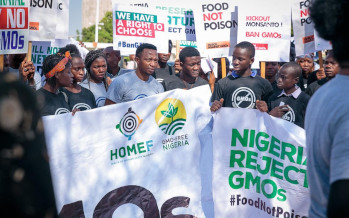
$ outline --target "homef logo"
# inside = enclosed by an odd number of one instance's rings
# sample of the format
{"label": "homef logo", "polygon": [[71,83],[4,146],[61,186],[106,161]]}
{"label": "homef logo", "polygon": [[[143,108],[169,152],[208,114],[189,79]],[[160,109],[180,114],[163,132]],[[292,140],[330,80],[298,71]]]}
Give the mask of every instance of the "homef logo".
{"label": "homef logo", "polygon": [[159,127],[165,134],[170,135],[174,135],[176,132],[184,127],[186,120],[187,117],[185,108],[183,104],[180,100],[172,98],[168,98],[163,101],[157,108],[155,114],[155,118],[156,122]]}
{"label": "homef logo", "polygon": [[143,120],[133,111],[131,107],[128,110],[128,111],[122,118],[119,123],[119,124],[116,125],[116,129],[119,129],[122,134],[130,140],[135,133],[139,126],[142,122]]}

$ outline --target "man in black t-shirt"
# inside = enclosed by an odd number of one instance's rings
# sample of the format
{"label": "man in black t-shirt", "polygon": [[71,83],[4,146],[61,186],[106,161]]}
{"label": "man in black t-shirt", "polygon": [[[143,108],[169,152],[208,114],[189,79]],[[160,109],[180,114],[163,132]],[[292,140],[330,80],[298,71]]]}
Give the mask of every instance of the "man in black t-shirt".
{"label": "man in black t-shirt", "polygon": [[158,68],[156,68],[152,76],[160,83],[164,86],[165,80],[167,80],[170,76],[175,74],[175,70],[173,66],[169,66],[167,63],[170,58],[172,49],[172,42],[173,41],[169,40],[169,52],[167,53],[158,53]]}
{"label": "man in black t-shirt", "polygon": [[340,70],[339,63],[335,60],[333,55],[333,51],[329,51],[326,57],[324,64],[324,69],[326,76],[326,77],[320,80],[318,80],[310,84],[307,88],[305,92],[309,95],[311,96],[323,85],[330,80],[335,77],[335,76],[339,71]]}
{"label": "man in black t-shirt", "polygon": [[172,90],[177,88],[184,89],[189,89],[203,85],[209,84],[208,82],[199,76],[201,67],[201,59],[199,51],[193,47],[186,47],[180,52],[179,56],[180,60],[180,64],[182,69],[179,73],[171,76],[164,81],[165,91]]}
{"label": "man in black t-shirt", "polygon": [[234,70],[231,75],[220,80],[218,82],[215,87],[211,100],[212,103],[211,108],[212,112],[216,111],[222,107],[247,108],[256,108],[256,100],[262,100],[267,101],[268,97],[271,95],[273,90],[271,84],[266,80],[257,75],[257,73],[251,71],[251,66],[254,61],[255,47],[249,42],[241,42],[235,46],[233,53],[233,64]]}
{"label": "man in black t-shirt", "polygon": [[273,90],[273,92],[275,92],[279,91],[279,87],[278,89],[276,78],[277,78],[277,72],[279,71],[280,67],[280,66],[279,62],[265,62],[265,79],[266,79],[271,83]]}

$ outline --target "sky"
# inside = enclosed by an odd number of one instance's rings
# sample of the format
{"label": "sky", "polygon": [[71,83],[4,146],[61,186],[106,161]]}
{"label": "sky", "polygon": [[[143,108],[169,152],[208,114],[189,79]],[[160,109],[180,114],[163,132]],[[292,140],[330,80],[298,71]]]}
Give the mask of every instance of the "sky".
{"label": "sky", "polygon": [[76,30],[78,29],[80,32],[81,34],[82,20],[82,0],[70,0],[69,11],[69,37],[77,38],[76,37]]}

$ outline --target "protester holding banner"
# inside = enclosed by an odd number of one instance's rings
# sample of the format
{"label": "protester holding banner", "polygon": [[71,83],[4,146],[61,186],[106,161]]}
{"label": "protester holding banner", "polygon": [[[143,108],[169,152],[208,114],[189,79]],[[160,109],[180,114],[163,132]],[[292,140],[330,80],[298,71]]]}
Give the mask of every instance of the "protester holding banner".
{"label": "protester holding banner", "polygon": [[165,90],[167,91],[179,88],[188,90],[189,89],[208,84],[208,82],[199,76],[201,67],[201,59],[199,51],[193,47],[184,47],[179,54],[180,64],[182,68],[181,73],[173,75],[166,80],[165,81]]}
{"label": "protester holding banner", "polygon": [[311,200],[311,204],[308,217],[348,217],[349,211],[349,148],[348,144],[349,138],[348,130],[349,126],[349,99],[346,94],[349,93],[349,45],[347,28],[349,25],[349,6],[347,0],[338,0],[334,1],[322,0],[314,0],[310,10],[310,15],[320,36],[326,40],[330,40],[333,47],[334,57],[338,62],[341,69],[335,77],[316,92],[310,100],[306,115],[305,126],[307,141],[307,169]]}
{"label": "protester holding banner", "polygon": [[255,49],[254,45],[246,41],[238,43],[234,48],[233,55],[233,62],[234,70],[231,75],[220,80],[216,84],[211,100],[213,102],[211,106],[211,111],[216,111],[222,107],[245,108],[256,108],[256,100],[262,100],[267,101],[269,97],[272,93],[273,89],[271,85],[268,81],[257,75],[257,73],[251,71],[251,66],[254,61]]}
{"label": "protester holding banner", "polygon": [[[304,120],[306,109],[310,97],[305,93],[296,85],[300,78],[302,71],[301,67],[295,62],[290,62],[285,64],[280,68],[278,77],[277,84],[279,91],[270,96],[268,100],[268,106],[269,114],[275,117],[278,117],[293,123],[303,128],[304,128]],[[260,104],[263,104],[263,102],[257,102],[257,108],[260,109]]]}
{"label": "protester holding banner", "polygon": [[121,59],[120,51],[118,50],[114,50],[112,46],[111,46],[104,48],[103,52],[106,58],[107,62],[107,76],[111,79],[113,79],[128,72],[134,71],[132,70],[128,70],[120,67],[119,64],[119,63]]}
{"label": "protester holding banner", "polygon": [[97,107],[105,106],[104,105],[107,93],[107,89],[108,85],[106,77],[107,67],[107,61],[105,56],[104,55],[102,50],[94,50],[89,52],[86,56],[85,61],[85,65],[87,72],[87,77],[80,85],[85,88],[89,89],[94,95]]}
{"label": "protester holding banner", "polygon": [[307,87],[306,92],[307,94],[311,96],[323,85],[327,82],[334,78],[339,71],[340,69],[338,62],[334,59],[333,51],[328,51],[328,53],[325,60],[324,65],[326,77],[320,80],[318,80],[312,83]]}
{"label": "protester holding banner", "polygon": [[83,87],[78,84],[83,80],[85,74],[84,72],[85,66],[78,49],[74,44],[68,44],[67,46],[60,49],[58,53],[64,53],[68,50],[71,54],[72,58],[72,64],[71,71],[73,75],[73,82],[71,86],[62,88],[61,91],[67,95],[68,99],[68,103],[72,111],[78,109],[82,111],[95,108],[97,107],[95,101],[93,93],[89,90]]}
{"label": "protester holding banner", "polygon": [[73,76],[71,72],[71,57],[69,51],[64,55],[59,53],[52,55],[47,56],[44,60],[43,65],[43,72],[46,78],[46,82],[44,86],[40,89],[37,92],[41,100],[41,111],[43,116],[50,115],[54,115],[66,113],[70,113],[70,108],[68,104],[68,97],[58,90],[62,87],[67,87],[71,85],[73,81]]}
{"label": "protester holding banner", "polygon": [[135,72],[131,72],[124,75],[116,78],[111,84],[108,91],[105,105],[107,105],[124,102],[130,101],[161,93],[164,91],[163,86],[158,82],[155,79],[152,75],[153,74],[158,61],[157,49],[153,44],[144,43],[137,48],[135,61],[137,62],[137,68]]}

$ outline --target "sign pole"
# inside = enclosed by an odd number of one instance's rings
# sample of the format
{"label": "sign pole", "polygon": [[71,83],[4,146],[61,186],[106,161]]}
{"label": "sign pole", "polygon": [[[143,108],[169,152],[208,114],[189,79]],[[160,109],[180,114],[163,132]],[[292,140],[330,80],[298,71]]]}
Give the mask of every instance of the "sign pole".
{"label": "sign pole", "polygon": [[28,62],[32,60],[32,41],[29,41],[28,44],[28,52],[26,58]]}
{"label": "sign pole", "polygon": [[264,78],[265,78],[265,68],[266,70],[265,66],[266,68],[266,64],[263,60],[261,63],[260,74],[261,72],[261,77]]}
{"label": "sign pole", "polygon": [[221,60],[221,64],[222,74],[222,78],[225,78],[227,74],[226,69],[226,61],[225,57],[222,57]]}

